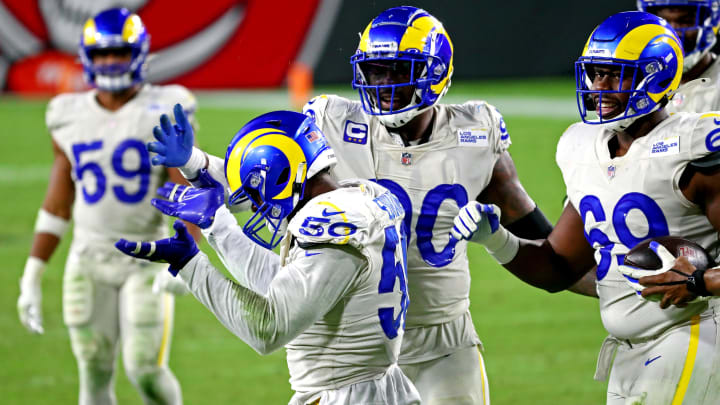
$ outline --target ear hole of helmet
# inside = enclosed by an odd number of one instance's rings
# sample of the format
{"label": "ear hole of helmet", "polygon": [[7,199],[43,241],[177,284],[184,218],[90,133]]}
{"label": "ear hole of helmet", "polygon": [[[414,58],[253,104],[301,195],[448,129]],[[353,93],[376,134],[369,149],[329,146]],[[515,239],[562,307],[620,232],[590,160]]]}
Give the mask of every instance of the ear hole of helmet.
{"label": "ear hole of helmet", "polygon": [[277,186],[284,184],[288,181],[290,172],[289,167],[284,167],[280,174],[279,175],[277,180],[276,183]]}

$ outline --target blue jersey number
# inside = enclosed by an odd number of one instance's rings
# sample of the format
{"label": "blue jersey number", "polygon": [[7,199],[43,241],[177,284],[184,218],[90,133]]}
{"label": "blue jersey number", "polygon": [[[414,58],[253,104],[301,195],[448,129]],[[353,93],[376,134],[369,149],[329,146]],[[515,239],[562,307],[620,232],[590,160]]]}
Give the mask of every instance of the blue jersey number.
{"label": "blue jersey number", "polygon": [[[142,201],[147,194],[150,182],[151,167],[148,152],[144,144],[140,140],[128,139],[119,144],[112,154],[112,167],[117,176],[127,179],[135,179],[138,183],[137,191],[129,192],[123,185],[114,185],[112,189],[114,194],[119,201],[126,203],[136,203]],[[102,150],[103,144],[102,140],[89,143],[79,143],[72,146],[75,163],[75,175],[80,182],[88,172],[94,176],[96,185],[93,192],[83,184],[82,191],[85,201],[89,204],[97,203],[105,194],[107,186],[107,178],[100,165],[95,161],[89,160],[82,163],[82,155],[87,152]],[[123,159],[126,153],[138,153],[139,167],[129,169],[123,166]]]}
{"label": "blue jersey number", "polygon": [[[415,229],[417,246],[423,260],[428,264],[434,267],[442,267],[448,265],[453,259],[455,246],[458,241],[451,237],[447,243],[441,250],[436,250],[432,243],[433,231],[441,204],[446,200],[453,200],[460,208],[468,203],[467,191],[460,184],[441,184],[429,191],[423,200]],[[413,212],[410,197],[403,188],[392,180],[378,178],[377,183],[385,187],[397,197],[405,211],[403,227],[406,234],[410,236],[410,230]]]}
{"label": "blue jersey number", "polygon": [[[620,242],[630,250],[642,240],[668,235],[670,231],[662,210],[654,200],[644,194],[633,192],[625,195],[619,199],[613,210],[611,219],[614,230]],[[585,233],[585,237],[591,245],[597,244],[601,246],[599,250],[601,257],[597,267],[597,279],[601,280],[606,276],[611,264],[611,251],[615,244],[610,242],[609,237],[598,229],[594,229]],[[592,215],[595,222],[605,222],[607,219],[599,198],[593,195],[587,195],[581,201],[579,205],[580,214],[584,224],[587,224],[588,215]],[[648,224],[648,230],[646,235],[637,236],[632,233],[627,223],[627,215],[635,208],[645,216]],[[623,263],[624,255],[618,255],[618,265]]]}
{"label": "blue jersey number", "polygon": [[[407,242],[404,235],[399,236],[394,226],[385,228],[385,243],[382,252],[383,261],[381,279],[378,288],[378,294],[392,293],[397,279],[399,283],[399,289],[401,293],[400,312],[396,318],[394,314],[394,307],[384,307],[378,309],[378,314],[381,326],[385,334],[389,339],[393,339],[398,336],[398,330],[404,327],[405,314],[409,303],[407,291],[406,271],[407,267]],[[398,248],[402,249],[402,262],[396,262],[395,257],[395,253]]]}

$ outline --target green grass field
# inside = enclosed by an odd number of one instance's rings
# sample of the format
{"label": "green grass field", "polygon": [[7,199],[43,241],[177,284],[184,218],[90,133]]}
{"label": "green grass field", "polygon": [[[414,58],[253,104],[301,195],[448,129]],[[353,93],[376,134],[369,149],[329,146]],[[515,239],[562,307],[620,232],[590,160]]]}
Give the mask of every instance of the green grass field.
{"label": "green grass field", "polygon": [[[33,337],[20,326],[16,312],[19,278],[30,247],[35,216],[45,192],[51,159],[50,139],[44,127],[44,111],[47,100],[22,100],[5,96],[0,101],[0,174],[2,226],[0,230],[0,339],[0,402],[7,405],[32,403],[69,404],[77,402],[77,373],[61,311],[61,286],[63,266],[70,238],[66,237],[49,264],[43,283],[44,299],[45,335]],[[604,403],[606,383],[593,381],[596,356],[605,333],[600,322],[596,300],[568,293],[550,294],[523,284],[498,265],[478,246],[470,248],[472,277],[471,309],[477,330],[483,341],[492,402],[496,405],[524,404],[571,405]],[[191,295],[176,300],[175,325],[170,364],[182,385],[185,404],[284,404],[291,396],[283,350],[262,358],[224,328]],[[572,79],[531,81],[527,80],[453,84],[448,100],[479,98],[501,101],[509,106],[505,117],[513,142],[510,150],[525,188],[554,223],[560,213],[564,187],[554,160],[555,145],[561,133],[578,116],[571,111],[542,115],[543,102],[556,102],[572,106],[574,96]],[[265,111],[261,105],[252,110],[213,104],[212,98],[200,97],[199,119],[201,127],[198,137],[203,149],[223,156],[227,143],[237,129],[253,116]],[[119,367],[116,379],[117,401],[122,404],[142,403]]]}

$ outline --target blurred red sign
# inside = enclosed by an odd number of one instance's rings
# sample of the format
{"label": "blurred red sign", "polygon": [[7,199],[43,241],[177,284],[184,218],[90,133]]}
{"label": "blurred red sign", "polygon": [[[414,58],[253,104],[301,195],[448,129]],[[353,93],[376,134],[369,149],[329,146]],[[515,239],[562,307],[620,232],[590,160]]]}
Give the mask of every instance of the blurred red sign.
{"label": "blurred red sign", "polygon": [[[123,5],[141,16],[151,36],[151,58],[149,64],[149,80],[157,83],[174,82],[193,88],[213,89],[232,88],[257,88],[276,87],[282,85],[289,69],[308,38],[324,0],[217,0],[202,2],[191,0],[123,0]],[[53,93],[83,89],[82,69],[77,60],[76,49],[84,21],[104,8],[116,6],[118,2],[103,0],[85,3],[67,2],[48,0],[0,0],[0,17],[13,22],[0,35],[0,66],[8,65],[3,89],[20,93]],[[333,23],[326,18],[321,24]]]}

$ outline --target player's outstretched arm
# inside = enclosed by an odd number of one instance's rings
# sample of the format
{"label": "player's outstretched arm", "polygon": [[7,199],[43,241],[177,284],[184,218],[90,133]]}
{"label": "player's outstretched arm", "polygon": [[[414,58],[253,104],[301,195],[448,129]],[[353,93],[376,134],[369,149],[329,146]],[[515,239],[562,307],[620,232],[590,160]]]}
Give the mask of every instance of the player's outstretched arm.
{"label": "player's outstretched arm", "polygon": [[58,246],[60,239],[68,228],[74,197],[74,188],[71,175],[72,166],[64,153],[57,144],[53,142],[54,161],[52,166],[49,184],[43,204],[38,214],[35,225],[35,233],[30,254],[26,262],[23,274],[20,280],[20,295],[18,299],[17,306],[20,321],[31,333],[44,333],[42,314],[42,296],[41,283],[46,264]]}
{"label": "player's outstretched arm", "polygon": [[262,294],[264,294],[281,265],[278,255],[252,242],[242,231],[234,217],[224,205],[224,195],[225,187],[211,177],[205,170],[201,170],[195,188],[169,182],[158,189],[158,194],[166,200],[153,199],[151,203],[164,214],[182,219],[200,227],[203,233],[228,270],[239,283]]}
{"label": "player's outstretched arm", "polygon": [[[553,229],[551,224],[523,187],[518,176],[513,160],[508,153],[504,152],[495,164],[490,182],[476,200],[497,205],[502,212],[502,224],[514,235],[520,238],[532,240],[538,240],[547,238]],[[569,290],[578,294],[594,297],[598,297],[595,282],[595,272],[590,268]]]}
{"label": "player's outstretched arm", "polygon": [[572,206],[566,207],[557,224],[547,239],[534,240],[522,239],[510,233],[499,223],[500,211],[497,207],[472,202],[461,209],[452,231],[452,236],[458,239],[464,239],[482,244],[497,261],[519,278],[527,283],[551,292],[561,291],[571,286],[593,265],[593,250],[584,237],[582,220]]}
{"label": "player's outstretched arm", "polygon": [[122,252],[130,256],[150,261],[168,263],[170,264],[168,271],[174,276],[194,257],[199,253],[198,247],[182,221],[175,221],[173,227],[176,232],[173,237],[154,241],[129,241],[125,239],[121,239],[116,242],[115,247]]}
{"label": "player's outstretched arm", "polygon": [[215,315],[225,327],[261,354],[268,354],[282,347],[326,314],[340,299],[356,276],[358,269],[368,265],[364,258],[350,249],[331,246],[314,248],[314,255],[300,257],[284,268],[272,281],[264,295],[227,279],[212,265],[202,251],[178,273],[187,283],[194,296]]}

